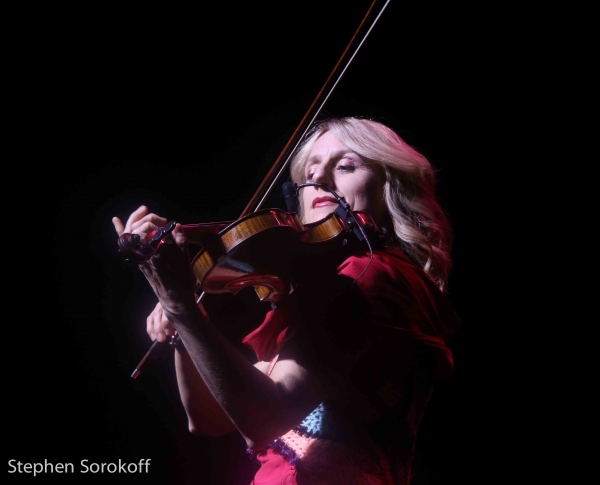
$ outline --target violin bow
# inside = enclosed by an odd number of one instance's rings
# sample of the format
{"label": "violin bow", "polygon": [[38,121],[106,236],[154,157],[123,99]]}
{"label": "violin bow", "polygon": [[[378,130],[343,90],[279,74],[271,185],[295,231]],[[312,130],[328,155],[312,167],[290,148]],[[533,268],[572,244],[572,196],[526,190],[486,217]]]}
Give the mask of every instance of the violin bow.
{"label": "violin bow", "polygon": [[[374,0],[326,81],[302,119],[256,192],[242,213],[240,218],[260,209],[289,164],[292,155],[317,117],[356,55],[385,9],[392,0],[387,0],[375,15],[375,6],[382,1]],[[371,24],[366,22],[375,16]]]}
{"label": "violin bow", "polygon": [[[391,0],[374,0],[370,6],[337,63],[293,133],[259,187],[243,211],[239,218],[243,217],[260,209],[288,166],[292,155],[307,132],[318,116],[352,61],[365,41]],[[135,379],[139,376],[143,367],[159,343],[156,339],[130,376]],[[180,339],[177,334],[170,339],[170,345],[174,348]],[[197,299],[199,305],[206,293],[202,292]],[[375,6],[382,3],[384,4],[377,10]]]}

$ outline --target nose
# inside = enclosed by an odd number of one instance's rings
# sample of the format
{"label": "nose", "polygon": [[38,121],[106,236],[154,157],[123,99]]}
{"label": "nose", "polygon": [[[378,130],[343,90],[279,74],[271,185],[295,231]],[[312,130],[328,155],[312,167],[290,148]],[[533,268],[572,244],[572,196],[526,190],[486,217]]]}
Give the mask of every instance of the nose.
{"label": "nose", "polygon": [[[315,171],[314,171],[312,180],[314,183],[318,183],[327,185],[333,190],[335,189],[334,185],[334,181],[330,171],[327,166],[327,164],[321,164],[317,166]],[[319,187],[315,189],[320,189]]]}

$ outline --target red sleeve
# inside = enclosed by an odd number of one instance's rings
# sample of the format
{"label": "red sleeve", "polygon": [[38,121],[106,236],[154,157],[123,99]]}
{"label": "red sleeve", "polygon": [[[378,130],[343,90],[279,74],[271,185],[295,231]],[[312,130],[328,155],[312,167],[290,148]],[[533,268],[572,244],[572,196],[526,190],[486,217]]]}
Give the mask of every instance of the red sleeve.
{"label": "red sleeve", "polygon": [[437,361],[436,379],[444,379],[453,373],[453,356],[446,344],[458,327],[460,320],[447,298],[424,272],[413,264],[399,250],[376,251],[371,263],[368,252],[348,258],[338,268],[338,273],[356,279],[356,284],[370,304],[373,324],[387,328],[386,334],[397,332],[401,340],[403,334],[424,344],[435,356]]}
{"label": "red sleeve", "polygon": [[359,352],[366,341],[373,337],[386,340],[401,353],[405,345],[411,346],[414,340],[424,344],[436,358],[436,379],[442,379],[450,376],[453,370],[453,357],[446,344],[458,325],[459,320],[448,300],[428,276],[408,260],[400,251],[377,251],[371,261],[368,253],[348,257],[337,269],[337,276],[342,280],[335,282],[317,276],[312,284],[297,290],[295,297],[268,313],[262,324],[243,339],[243,343],[254,350],[259,360],[268,361],[278,354],[298,322],[308,323],[315,347],[334,346],[350,352]]}

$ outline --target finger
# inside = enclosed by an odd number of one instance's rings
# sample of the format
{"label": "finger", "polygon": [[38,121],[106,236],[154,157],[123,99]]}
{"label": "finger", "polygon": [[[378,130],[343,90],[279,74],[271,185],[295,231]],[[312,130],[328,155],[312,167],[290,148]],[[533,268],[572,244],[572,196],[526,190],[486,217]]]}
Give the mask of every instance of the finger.
{"label": "finger", "polygon": [[166,218],[157,215],[152,213],[153,214],[148,214],[138,220],[131,222],[130,227],[130,232],[135,232],[139,233],[142,232],[146,232],[148,228],[154,229],[165,226],[168,221]]}
{"label": "finger", "polygon": [[159,301],[147,321],[147,331],[153,340],[158,340],[163,343],[167,338],[176,334],[176,331],[174,326],[165,315],[165,314]]}
{"label": "finger", "polygon": [[112,217],[112,222],[118,236],[121,236],[124,232],[124,225],[121,220],[117,217]]}
{"label": "finger", "polygon": [[156,334],[154,330],[154,312],[153,312],[147,317],[146,322],[146,330],[152,341],[156,340]]}
{"label": "finger", "polygon": [[137,222],[141,219],[148,213],[148,209],[146,205],[142,205],[135,210],[129,217],[126,223],[124,231],[127,233],[132,233],[132,225]]}
{"label": "finger", "polygon": [[167,340],[168,336],[172,334],[171,328],[175,329],[165,315],[160,302],[155,308],[154,313],[154,322],[153,322],[156,339],[160,342],[164,342]]}
{"label": "finger", "polygon": [[181,224],[177,223],[172,233],[172,236],[177,245],[181,246],[185,245],[187,241],[183,229],[181,228]]}
{"label": "finger", "polygon": [[157,340],[157,335],[160,324],[162,309],[160,303],[158,303],[153,310],[147,318],[147,325],[146,330],[152,341]]}
{"label": "finger", "polygon": [[154,231],[159,227],[162,227],[151,221],[146,219],[139,221],[131,225],[130,233],[139,234],[140,236],[144,236]]}
{"label": "finger", "polygon": [[180,224],[176,224],[174,230],[169,234],[165,240],[167,241],[170,239],[175,242],[175,243],[180,250],[189,257],[188,246],[187,239],[185,233]]}
{"label": "finger", "polygon": [[165,334],[168,337],[174,336],[176,332],[175,329],[174,325],[168,320],[166,316],[164,316],[164,311],[162,314],[161,324]]}

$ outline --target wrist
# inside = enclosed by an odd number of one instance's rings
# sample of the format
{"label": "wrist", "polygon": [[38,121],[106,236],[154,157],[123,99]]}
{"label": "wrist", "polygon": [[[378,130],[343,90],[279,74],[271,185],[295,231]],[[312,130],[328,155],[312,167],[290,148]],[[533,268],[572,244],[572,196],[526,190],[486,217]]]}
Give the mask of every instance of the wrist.
{"label": "wrist", "polygon": [[170,345],[172,345],[175,349],[176,350],[181,353],[187,353],[187,349],[186,349],[184,344],[179,335],[176,335],[171,338]]}

